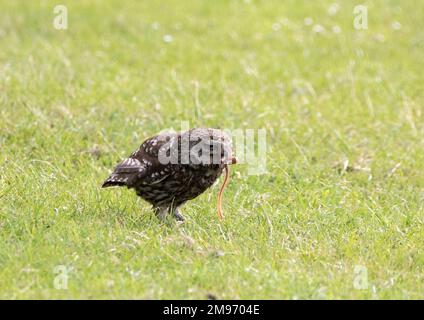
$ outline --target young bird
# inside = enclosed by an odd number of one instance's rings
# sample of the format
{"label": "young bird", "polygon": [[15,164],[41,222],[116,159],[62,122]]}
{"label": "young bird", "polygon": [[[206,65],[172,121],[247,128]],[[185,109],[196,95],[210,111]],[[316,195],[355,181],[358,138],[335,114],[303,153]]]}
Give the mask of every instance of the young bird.
{"label": "young bird", "polygon": [[114,186],[125,186],[136,191],[136,194],[151,204],[157,217],[162,220],[169,214],[179,221],[184,221],[184,217],[180,214],[179,207],[189,200],[196,198],[211,186],[220,176],[224,168],[237,161],[232,157],[231,140],[229,136],[221,130],[208,128],[196,128],[182,133],[172,133],[160,134],[144,141],[137,151],[117,165],[113,172],[103,184],[103,188]]}

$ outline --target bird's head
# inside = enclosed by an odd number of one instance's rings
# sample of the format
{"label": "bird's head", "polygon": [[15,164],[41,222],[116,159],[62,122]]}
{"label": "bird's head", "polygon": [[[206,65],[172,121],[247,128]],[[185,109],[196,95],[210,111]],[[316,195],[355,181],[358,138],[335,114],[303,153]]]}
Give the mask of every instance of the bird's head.
{"label": "bird's head", "polygon": [[236,158],[233,157],[231,137],[227,133],[222,130],[210,128],[194,128],[182,134],[182,149],[184,146],[184,141],[189,141],[188,146],[189,144],[190,165],[218,165],[221,167],[227,165],[236,163]]}

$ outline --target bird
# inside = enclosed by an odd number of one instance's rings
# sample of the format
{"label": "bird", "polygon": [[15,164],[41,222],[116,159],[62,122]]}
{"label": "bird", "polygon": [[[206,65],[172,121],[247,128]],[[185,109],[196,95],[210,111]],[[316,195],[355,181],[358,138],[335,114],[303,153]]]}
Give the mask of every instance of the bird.
{"label": "bird", "polygon": [[204,192],[216,182],[225,168],[226,172],[226,178],[219,195],[218,206],[218,213],[221,218],[221,194],[226,185],[229,172],[228,165],[236,163],[236,159],[233,155],[231,137],[223,130],[211,128],[195,128],[179,133],[161,133],[145,140],[136,151],[118,164],[108,178],[102,183],[102,188],[117,186],[125,186],[129,189],[134,189],[137,195],[152,205],[153,212],[160,220],[164,220],[169,214],[179,221],[184,221],[185,217],[181,214],[180,207],[186,202],[195,198]]}

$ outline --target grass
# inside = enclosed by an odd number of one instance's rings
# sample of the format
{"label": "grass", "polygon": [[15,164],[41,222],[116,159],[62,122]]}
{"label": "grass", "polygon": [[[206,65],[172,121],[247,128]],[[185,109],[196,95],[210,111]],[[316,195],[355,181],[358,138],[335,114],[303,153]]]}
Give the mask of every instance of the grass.
{"label": "grass", "polygon": [[[327,10],[334,1],[137,1],[59,1],[68,7],[69,23],[68,30],[55,30],[52,25],[56,1],[0,1],[0,280],[0,298],[149,298],[203,299],[210,295],[224,299],[340,299],[424,299],[424,92],[424,4],[418,1],[364,1],[368,8],[368,30],[353,29],[355,1],[339,1],[339,11],[332,16]],[[216,212],[217,185],[182,209],[188,221],[181,225],[157,222],[148,205],[126,189],[100,190],[100,186],[118,160],[134,151],[144,139],[166,128],[180,129],[180,121],[189,121],[191,125],[235,129],[267,129],[267,175],[247,175],[248,165],[235,166],[224,200],[225,220],[219,224]],[[61,268],[69,269],[67,290],[54,289]],[[313,32],[316,24],[324,26],[325,32]],[[358,276],[365,285],[357,288]]]}

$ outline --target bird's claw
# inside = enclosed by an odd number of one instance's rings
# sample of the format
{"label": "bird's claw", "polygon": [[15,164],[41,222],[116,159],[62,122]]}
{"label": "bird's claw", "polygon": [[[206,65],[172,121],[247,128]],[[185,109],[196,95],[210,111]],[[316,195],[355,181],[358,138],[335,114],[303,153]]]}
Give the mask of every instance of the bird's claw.
{"label": "bird's claw", "polygon": [[179,209],[175,209],[173,213],[175,219],[180,222],[184,222],[185,220],[184,216],[180,213]]}

